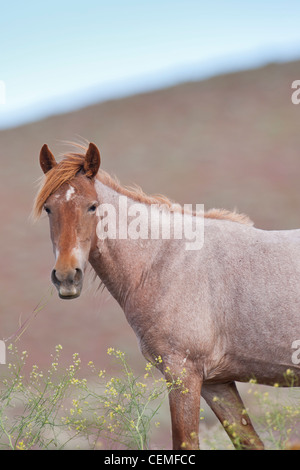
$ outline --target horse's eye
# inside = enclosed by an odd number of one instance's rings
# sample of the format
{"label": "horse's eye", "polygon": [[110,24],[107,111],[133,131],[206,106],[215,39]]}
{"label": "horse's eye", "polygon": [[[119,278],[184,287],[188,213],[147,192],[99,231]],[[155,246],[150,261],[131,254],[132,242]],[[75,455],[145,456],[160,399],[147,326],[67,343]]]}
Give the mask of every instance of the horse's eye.
{"label": "horse's eye", "polygon": [[44,209],[48,215],[49,213],[50,215],[51,211],[49,208],[50,207],[44,206]]}
{"label": "horse's eye", "polygon": [[91,205],[88,209],[88,211],[93,213],[94,212],[96,211],[97,207],[97,206],[98,205],[95,204]]}

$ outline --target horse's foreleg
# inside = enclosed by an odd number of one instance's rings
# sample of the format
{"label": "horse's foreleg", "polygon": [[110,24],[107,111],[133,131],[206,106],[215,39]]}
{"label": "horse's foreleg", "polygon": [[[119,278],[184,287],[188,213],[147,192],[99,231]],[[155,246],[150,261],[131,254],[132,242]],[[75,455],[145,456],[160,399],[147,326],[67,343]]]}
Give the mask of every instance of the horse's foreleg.
{"label": "horse's foreleg", "polygon": [[237,449],[263,449],[264,445],[255,431],[248,415],[245,410],[245,408],[234,382],[224,384],[217,384],[203,385],[202,390],[202,395],[203,397],[219,419],[234,445]]}
{"label": "horse's foreleg", "polygon": [[202,380],[199,375],[194,374],[183,377],[184,384],[178,387],[176,384],[170,392],[169,397],[172,427],[173,450],[185,449],[199,449],[199,443],[198,437],[199,429],[200,400]]}

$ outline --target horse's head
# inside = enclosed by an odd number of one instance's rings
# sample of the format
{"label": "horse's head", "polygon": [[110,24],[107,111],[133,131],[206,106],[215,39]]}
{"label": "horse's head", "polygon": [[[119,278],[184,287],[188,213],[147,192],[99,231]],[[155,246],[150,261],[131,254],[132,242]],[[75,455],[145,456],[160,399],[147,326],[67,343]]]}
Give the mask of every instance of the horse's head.
{"label": "horse's head", "polygon": [[56,262],[51,275],[52,281],[58,291],[60,298],[65,299],[77,298],[81,292],[84,272],[88,261],[90,252],[95,241],[96,211],[98,204],[97,196],[93,180],[97,173],[100,165],[100,154],[95,144],[90,144],[84,157],[77,154],[71,154],[68,158],[57,164],[47,145],[43,146],[40,153],[40,164],[43,171],[46,175],[45,181],[37,197],[36,204],[36,212],[43,209],[49,214],[50,230]]}

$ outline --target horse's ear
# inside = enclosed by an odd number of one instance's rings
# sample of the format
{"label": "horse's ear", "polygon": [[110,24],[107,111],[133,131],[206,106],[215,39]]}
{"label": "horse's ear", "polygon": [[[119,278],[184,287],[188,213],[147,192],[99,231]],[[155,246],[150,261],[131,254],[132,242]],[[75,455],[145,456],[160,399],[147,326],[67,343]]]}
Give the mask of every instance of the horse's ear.
{"label": "horse's ear", "polygon": [[92,143],[90,143],[87,151],[85,156],[84,165],[84,170],[87,176],[91,178],[95,177],[99,169],[101,160],[100,155],[100,153],[96,145]]}
{"label": "horse's ear", "polygon": [[45,174],[55,166],[57,165],[56,161],[53,155],[46,144],[44,144],[40,152],[40,165],[42,169]]}

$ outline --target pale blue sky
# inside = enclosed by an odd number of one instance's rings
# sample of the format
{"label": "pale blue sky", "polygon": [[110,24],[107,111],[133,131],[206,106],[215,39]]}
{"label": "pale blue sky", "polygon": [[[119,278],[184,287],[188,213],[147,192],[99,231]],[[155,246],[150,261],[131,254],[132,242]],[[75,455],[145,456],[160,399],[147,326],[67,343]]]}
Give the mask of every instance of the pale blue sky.
{"label": "pale blue sky", "polygon": [[253,0],[249,1],[233,0],[206,1],[198,0],[87,0],[83,1],[55,0],[44,2],[33,0],[2,1],[0,3],[0,81],[4,82],[6,89],[5,104],[0,104],[0,128],[6,127],[42,117],[52,113],[68,110],[103,99],[120,96],[172,84],[184,80],[202,78],[219,72],[243,69],[277,60],[291,60],[300,58],[300,0]]}

